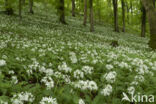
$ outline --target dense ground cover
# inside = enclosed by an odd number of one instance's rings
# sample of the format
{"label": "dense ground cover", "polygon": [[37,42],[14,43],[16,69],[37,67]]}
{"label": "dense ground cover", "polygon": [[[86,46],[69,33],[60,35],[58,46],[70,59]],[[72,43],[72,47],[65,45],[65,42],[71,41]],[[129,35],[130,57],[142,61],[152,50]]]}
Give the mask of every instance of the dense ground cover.
{"label": "dense ground cover", "polygon": [[[135,35],[127,33],[115,33],[111,27],[98,25],[96,27],[96,32],[88,32],[88,26],[83,28],[81,20],[72,17],[67,18],[68,25],[58,24],[56,15],[49,11],[43,11],[41,8],[41,11],[36,11],[35,15],[24,15],[22,22],[15,16],[10,17],[2,14],[0,16],[0,104],[76,104],[130,104],[126,101],[121,101],[123,96],[123,92],[131,94],[133,93],[138,94],[156,95],[156,52],[151,50],[147,44],[149,39],[139,37]],[[119,46],[115,48],[110,45],[113,40],[118,40]]]}

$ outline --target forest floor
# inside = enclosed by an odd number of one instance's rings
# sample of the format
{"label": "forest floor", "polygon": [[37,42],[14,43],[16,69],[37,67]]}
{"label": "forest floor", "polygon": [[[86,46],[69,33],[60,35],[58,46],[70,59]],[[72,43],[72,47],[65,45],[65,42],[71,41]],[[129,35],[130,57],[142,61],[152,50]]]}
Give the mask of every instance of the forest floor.
{"label": "forest floor", "polygon": [[[148,46],[148,38],[144,38],[128,33],[118,33],[114,32],[112,27],[108,26],[98,25],[95,26],[95,32],[89,32],[89,23],[85,28],[82,24],[82,19],[71,17],[66,18],[68,25],[62,25],[57,20],[58,17],[52,12],[48,10],[43,11],[42,10],[36,10],[34,15],[32,15],[25,13],[21,22],[17,16],[9,16],[0,14],[0,103],[4,102],[8,102],[12,104],[22,104],[17,102],[28,102],[32,104],[46,104],[46,97],[53,102],[48,104],[114,104],[129,104],[129,101],[122,101],[123,93],[129,94],[141,94],[154,95],[156,98],[156,52],[151,50]],[[118,41],[118,46],[114,47],[111,45],[112,41]],[[27,96],[27,99],[23,99]]]}

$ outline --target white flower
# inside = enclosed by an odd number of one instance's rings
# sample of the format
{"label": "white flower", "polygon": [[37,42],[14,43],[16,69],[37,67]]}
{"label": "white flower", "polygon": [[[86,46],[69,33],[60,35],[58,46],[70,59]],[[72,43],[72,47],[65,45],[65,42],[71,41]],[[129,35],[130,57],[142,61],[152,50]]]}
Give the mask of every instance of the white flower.
{"label": "white flower", "polygon": [[28,102],[32,103],[33,102],[35,98],[34,97],[31,93],[27,92],[22,92],[18,94],[15,94],[11,100],[12,104],[25,104],[23,103]]}
{"label": "white flower", "polygon": [[79,78],[84,78],[84,73],[82,71],[78,70],[77,70],[75,71],[74,72],[74,78],[81,79]]}
{"label": "white flower", "polygon": [[138,82],[136,81],[134,81],[130,84],[133,85],[138,85]]}
{"label": "white flower", "polygon": [[17,76],[13,76],[11,77],[12,81],[10,81],[14,84],[17,84],[18,82]]}
{"label": "white flower", "polygon": [[8,102],[6,102],[0,99],[0,104],[8,104]]}
{"label": "white flower", "polygon": [[77,58],[75,53],[73,52],[71,52],[69,53],[70,57],[72,63],[77,63]]}
{"label": "white flower", "polygon": [[144,81],[144,77],[141,75],[137,75],[136,77],[135,75],[135,80],[138,81],[143,82]]}
{"label": "white flower", "polygon": [[119,63],[119,67],[122,68],[129,68],[128,64],[124,62],[120,62],[122,63]]}
{"label": "white flower", "polygon": [[75,88],[78,88],[82,90],[98,90],[98,86],[97,85],[94,81],[90,81],[86,80],[86,81],[81,80],[77,81],[79,82],[73,83]]}
{"label": "white flower", "polygon": [[107,73],[104,75],[104,78],[108,81],[106,82],[114,83],[115,81],[115,80],[117,73],[114,71]]}
{"label": "white flower", "polygon": [[0,60],[0,67],[3,66],[7,65],[6,64],[6,61],[4,60]]}
{"label": "white flower", "polygon": [[14,72],[15,71],[11,70],[7,73],[10,74],[14,74]]}
{"label": "white flower", "polygon": [[41,82],[45,83],[46,87],[48,88],[46,89],[50,89],[54,87],[54,82],[52,78],[50,77],[44,77],[41,81]]}
{"label": "white flower", "polygon": [[77,104],[85,104],[85,102],[81,99],[79,99],[79,103]]}
{"label": "white flower", "polygon": [[105,96],[109,96],[112,92],[112,86],[108,84],[108,86],[107,84],[103,90],[102,88],[101,94]]}
{"label": "white flower", "polygon": [[85,74],[92,74],[93,68],[94,67],[87,66],[83,66],[82,69],[83,72],[84,70]]}
{"label": "white flower", "polygon": [[57,99],[56,98],[48,97],[43,97],[41,101],[40,100],[40,104],[58,104],[57,101]]}
{"label": "white flower", "polygon": [[58,69],[61,71],[63,71],[67,73],[72,71],[72,69],[71,68],[67,66],[66,62],[63,62],[63,64],[58,66]]}
{"label": "white flower", "polygon": [[109,71],[110,70],[114,68],[114,66],[110,64],[107,64],[106,67]]}
{"label": "white flower", "polygon": [[46,73],[46,76],[52,76],[54,73],[52,69],[46,69],[44,73]]}

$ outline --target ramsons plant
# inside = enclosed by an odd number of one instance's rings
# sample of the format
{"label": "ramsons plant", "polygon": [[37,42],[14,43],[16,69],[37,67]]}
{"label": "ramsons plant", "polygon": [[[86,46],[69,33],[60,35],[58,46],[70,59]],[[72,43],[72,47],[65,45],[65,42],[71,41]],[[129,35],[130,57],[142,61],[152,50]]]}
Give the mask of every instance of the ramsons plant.
{"label": "ramsons plant", "polygon": [[[147,44],[149,39],[142,38],[128,33],[114,33],[110,27],[104,27],[96,26],[98,31],[93,33],[87,32],[85,28],[81,29],[80,25],[81,21],[71,18],[67,18],[68,21],[75,21],[68,25],[63,26],[56,22],[55,15],[46,16],[46,12],[40,10],[36,10],[37,13],[31,16],[27,15],[24,16],[22,22],[18,22],[18,19],[14,17],[9,17],[5,15],[0,15],[0,87],[0,104],[122,104],[128,104],[130,102],[122,101],[123,93],[135,93],[156,95],[156,91],[154,87],[156,84],[156,51],[151,51]],[[119,44],[118,48],[114,48],[110,45],[113,40],[118,40]]]}

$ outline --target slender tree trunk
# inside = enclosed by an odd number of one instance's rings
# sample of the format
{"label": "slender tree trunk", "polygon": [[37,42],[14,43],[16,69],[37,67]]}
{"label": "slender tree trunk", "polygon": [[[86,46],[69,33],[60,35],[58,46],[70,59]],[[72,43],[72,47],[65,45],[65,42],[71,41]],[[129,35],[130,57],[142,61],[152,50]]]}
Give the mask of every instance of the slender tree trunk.
{"label": "slender tree trunk", "polygon": [[156,0],[153,0],[153,3],[155,9],[156,4]]}
{"label": "slender tree trunk", "polygon": [[114,21],[115,31],[118,32],[119,32],[118,21],[118,0],[113,0],[113,4],[114,12]]}
{"label": "slender tree trunk", "polygon": [[5,0],[5,13],[8,15],[13,15],[14,13],[13,7],[12,9],[10,2],[9,4],[8,0]]}
{"label": "slender tree trunk", "polygon": [[84,18],[83,25],[86,26],[87,20],[87,0],[84,0]]}
{"label": "slender tree trunk", "polygon": [[59,0],[58,8],[58,12],[60,17],[59,16],[59,20],[62,24],[66,24],[65,19],[65,13],[64,0]]}
{"label": "slender tree trunk", "polygon": [[123,27],[122,31],[125,32],[125,1],[123,0],[121,1],[122,5],[122,15]]}
{"label": "slender tree trunk", "polygon": [[94,30],[94,26],[93,13],[93,0],[90,0],[90,31],[93,32]]}
{"label": "slender tree trunk", "polygon": [[22,0],[19,0],[19,16],[21,20],[22,18]]}
{"label": "slender tree trunk", "polygon": [[75,17],[75,0],[72,0],[72,16]]}
{"label": "slender tree trunk", "polygon": [[142,20],[141,33],[141,37],[145,37],[146,29],[146,11],[144,7],[143,6],[141,12],[142,10]]}
{"label": "slender tree trunk", "polygon": [[29,12],[32,14],[34,14],[33,7],[33,0],[29,0]]}
{"label": "slender tree trunk", "polygon": [[150,28],[150,38],[149,45],[152,49],[156,49],[156,9],[155,9],[153,4],[153,0],[142,0],[142,2],[144,6],[148,17]]}
{"label": "slender tree trunk", "polygon": [[127,22],[129,25],[129,7],[127,1],[126,3],[127,15]]}
{"label": "slender tree trunk", "polygon": [[133,4],[131,0],[130,1],[130,6],[131,14],[133,17]]}
{"label": "slender tree trunk", "polygon": [[98,11],[98,15],[99,23],[101,22],[101,4],[100,0],[97,0]]}

